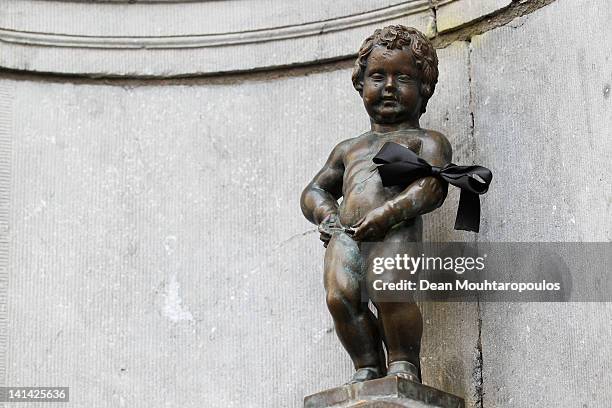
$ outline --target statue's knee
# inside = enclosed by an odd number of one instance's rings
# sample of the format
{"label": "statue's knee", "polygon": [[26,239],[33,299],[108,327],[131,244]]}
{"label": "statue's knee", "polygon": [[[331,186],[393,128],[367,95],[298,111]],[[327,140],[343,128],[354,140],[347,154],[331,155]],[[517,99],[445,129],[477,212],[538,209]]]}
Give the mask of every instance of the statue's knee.
{"label": "statue's knee", "polygon": [[333,317],[337,318],[340,317],[346,317],[355,313],[354,307],[352,305],[349,298],[344,294],[340,291],[336,290],[332,290],[327,293],[326,298],[326,302],[329,310]]}

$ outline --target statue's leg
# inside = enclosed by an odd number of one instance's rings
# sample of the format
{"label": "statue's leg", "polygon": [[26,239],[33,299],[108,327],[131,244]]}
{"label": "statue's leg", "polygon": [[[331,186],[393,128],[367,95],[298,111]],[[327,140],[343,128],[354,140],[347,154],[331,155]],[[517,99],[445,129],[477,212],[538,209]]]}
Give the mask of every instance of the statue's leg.
{"label": "statue's leg", "polygon": [[417,275],[411,275],[404,270],[390,269],[381,274],[373,274],[373,259],[377,257],[390,258],[395,258],[397,254],[407,254],[412,257],[420,256],[419,250],[413,243],[420,240],[421,234],[421,221],[420,218],[406,222],[390,231],[383,241],[370,244],[366,264],[368,292],[378,311],[378,317],[385,340],[385,345],[387,349],[388,375],[402,375],[411,379],[417,379],[420,375],[420,347],[423,328],[422,316],[418,306],[411,299],[409,293],[405,291],[397,292],[393,291],[383,292],[374,291],[372,286],[373,280],[381,280],[385,282],[398,282],[403,279],[416,281]]}
{"label": "statue's leg", "polygon": [[357,371],[351,382],[362,381],[378,377],[382,374],[380,358],[381,343],[377,325],[366,303],[362,302],[360,284],[363,280],[363,262],[359,247],[354,240],[344,233],[334,234],[330,241],[325,254],[325,270],[324,281],[326,292],[326,302],[335,324],[336,332],[342,344],[349,354]]}

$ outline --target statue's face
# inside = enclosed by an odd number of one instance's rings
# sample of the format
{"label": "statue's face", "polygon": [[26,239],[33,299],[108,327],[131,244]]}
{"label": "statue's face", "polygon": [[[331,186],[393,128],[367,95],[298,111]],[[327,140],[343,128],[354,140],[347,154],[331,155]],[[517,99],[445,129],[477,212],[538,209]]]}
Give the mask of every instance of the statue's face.
{"label": "statue's face", "polygon": [[365,107],[372,120],[377,123],[386,124],[398,123],[419,118],[422,101],[420,90],[420,74],[413,56],[409,51],[398,49],[390,50],[382,46],[377,46],[371,52],[367,60],[364,75],[362,96]]}

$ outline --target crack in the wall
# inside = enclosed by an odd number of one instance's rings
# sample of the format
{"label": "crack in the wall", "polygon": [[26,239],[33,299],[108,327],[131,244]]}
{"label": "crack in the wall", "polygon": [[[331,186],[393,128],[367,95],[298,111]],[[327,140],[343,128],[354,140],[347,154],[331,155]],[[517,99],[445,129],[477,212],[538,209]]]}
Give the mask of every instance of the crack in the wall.
{"label": "crack in the wall", "polygon": [[433,37],[435,38],[438,34],[437,13],[437,8],[435,4],[434,5],[434,0],[429,0],[430,14],[431,12],[432,20],[432,26],[431,28]]}
{"label": "crack in the wall", "polygon": [[482,332],[482,320],[480,299],[477,300],[477,312],[478,318],[477,322],[478,336],[475,353],[474,364],[472,375],[472,379],[474,383],[474,408],[484,408],[484,387],[483,364]]}
{"label": "crack in the wall", "polygon": [[[484,386],[483,363],[482,332],[482,319],[480,299],[477,299],[477,327],[478,333],[477,342],[475,348],[472,375],[472,381],[474,388],[474,408],[484,408]],[[471,40],[467,38],[467,61],[468,93],[469,131],[468,141],[472,159],[472,164],[476,164],[476,149],[475,128],[476,124],[475,111],[476,106],[475,101],[473,66],[473,48]],[[478,236],[474,235],[474,241],[478,241]]]}
{"label": "crack in the wall", "polygon": [[472,57],[473,49],[471,41],[467,39],[467,46],[468,50],[467,61],[468,87],[468,107],[470,119],[469,126],[470,124],[470,133],[469,137],[470,149],[473,159],[473,164],[475,164],[476,145],[475,138],[475,99],[473,87],[473,76]]}

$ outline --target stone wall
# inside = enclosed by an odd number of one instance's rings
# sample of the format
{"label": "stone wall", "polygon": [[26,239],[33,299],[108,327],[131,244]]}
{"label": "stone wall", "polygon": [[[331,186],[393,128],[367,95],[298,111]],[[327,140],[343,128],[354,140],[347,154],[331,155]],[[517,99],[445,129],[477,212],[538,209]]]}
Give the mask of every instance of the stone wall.
{"label": "stone wall", "polygon": [[[350,80],[352,54],[372,27],[391,22],[412,23],[430,34],[439,46],[441,80],[421,125],[446,133],[453,145],[456,163],[475,162],[491,167],[496,177],[489,193],[483,197],[483,225],[480,235],[451,231],[458,194],[454,188],[443,208],[425,217],[428,240],[537,241],[611,241],[610,173],[611,72],[612,13],[602,1],[510,1],[347,2],[296,11],[281,8],[249,20],[236,2],[101,3],[45,2],[45,18],[28,20],[28,8],[43,5],[10,0],[0,22],[0,80],[0,346],[0,369],[3,385],[70,385],[72,407],[299,407],[303,396],[345,382],[352,368],[336,337],[323,301],[322,249],[314,227],[302,219],[298,195],[337,142],[367,130],[368,119]],[[469,407],[606,407],[611,387],[610,304],[469,304],[424,304],[425,336],[422,356],[425,382],[466,398]],[[178,7],[168,21],[205,10],[216,3],[224,16],[237,16],[228,38],[246,25],[252,30],[274,30],[289,15],[294,26],[319,24],[328,15],[350,28],[286,39],[277,36],[267,42],[285,42],[275,59],[249,43],[235,45],[249,50],[247,61],[219,55],[208,47],[131,52],[127,46],[103,49],[43,43],[67,36],[80,41],[93,26],[101,36],[115,29],[127,36],[142,36],[147,27],[103,25],[114,7]],[[175,39],[182,29],[200,42],[222,32],[219,23],[197,33],[189,24],[158,27],[159,35]],[[61,24],[64,15],[52,7],[78,15],[79,7],[93,7],[75,27]],[[6,39],[9,32],[47,31],[56,37]],[[508,23],[486,26],[485,13],[505,17]],[[359,13],[372,17],[366,25],[353,24]],[[216,77],[163,78],[216,72]],[[247,71],[254,68],[266,71],[219,75],[219,71]]]}

